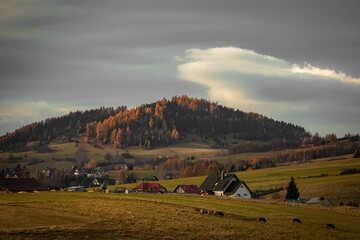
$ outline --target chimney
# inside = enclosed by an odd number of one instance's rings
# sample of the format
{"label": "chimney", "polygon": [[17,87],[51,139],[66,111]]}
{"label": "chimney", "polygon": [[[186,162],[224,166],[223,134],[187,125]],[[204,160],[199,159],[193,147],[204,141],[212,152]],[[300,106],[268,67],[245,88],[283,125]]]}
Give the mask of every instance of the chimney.
{"label": "chimney", "polygon": [[224,180],[224,171],[221,171],[221,180]]}

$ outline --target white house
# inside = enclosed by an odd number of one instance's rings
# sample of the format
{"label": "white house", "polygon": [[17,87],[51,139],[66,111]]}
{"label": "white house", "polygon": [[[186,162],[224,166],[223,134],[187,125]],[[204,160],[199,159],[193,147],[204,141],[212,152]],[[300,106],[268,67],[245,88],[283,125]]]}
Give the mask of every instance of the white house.
{"label": "white house", "polygon": [[238,182],[232,182],[226,190],[225,195],[234,197],[247,198],[251,198],[252,194],[250,190],[245,183],[246,182],[240,181]]}
{"label": "white house", "polygon": [[235,174],[228,174],[224,175],[223,171],[220,175],[209,175],[201,185],[200,188],[203,192],[212,193],[216,196],[228,196],[246,198],[251,198],[252,194],[251,190],[249,189],[245,183],[245,182],[239,180]]}

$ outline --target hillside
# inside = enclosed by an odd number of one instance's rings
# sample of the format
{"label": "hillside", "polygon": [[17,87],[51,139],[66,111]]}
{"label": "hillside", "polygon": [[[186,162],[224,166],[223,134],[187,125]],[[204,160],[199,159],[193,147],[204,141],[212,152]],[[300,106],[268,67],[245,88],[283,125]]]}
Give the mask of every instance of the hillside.
{"label": "hillside", "polygon": [[57,140],[68,141],[77,141],[81,139],[94,145],[110,145],[116,148],[131,146],[152,147],[173,144],[186,140],[189,134],[194,134],[202,138],[215,140],[214,147],[225,146],[224,136],[230,134],[237,140],[258,140],[267,141],[277,139],[285,139],[289,146],[298,146],[303,138],[310,136],[302,127],[280,121],[276,121],[256,113],[247,113],[222,106],[216,103],[203,99],[190,98],[186,96],[174,97],[170,100],[163,99],[150,104],[145,104],[129,110],[125,107],[111,108],[103,108],[81,112],[76,112],[57,118],[52,118],[30,124],[0,138],[0,151],[25,151],[30,150],[47,151],[46,144]]}

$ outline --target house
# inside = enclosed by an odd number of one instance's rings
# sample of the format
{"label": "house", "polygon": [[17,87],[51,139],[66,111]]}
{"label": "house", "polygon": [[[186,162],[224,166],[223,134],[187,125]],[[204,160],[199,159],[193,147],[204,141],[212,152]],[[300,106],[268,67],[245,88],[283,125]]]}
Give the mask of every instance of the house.
{"label": "house", "polygon": [[311,204],[316,204],[320,205],[333,207],[333,205],[329,200],[329,199],[322,197],[318,198],[313,198],[306,203]]}
{"label": "house", "polygon": [[147,176],[142,179],[143,182],[154,181],[159,181],[159,179],[155,176]]}
{"label": "house", "polygon": [[252,197],[252,193],[251,191],[245,183],[244,181],[240,181],[235,174],[224,174],[223,172],[219,175],[209,175],[205,180],[200,186],[200,190],[205,193],[209,194],[213,193],[216,196],[228,196],[246,198],[250,198]]}
{"label": "house", "polygon": [[114,185],[116,184],[116,180],[115,180],[111,178],[97,178],[95,177],[90,185],[91,186],[95,187],[102,186],[105,184],[108,185]]}
{"label": "house", "polygon": [[6,189],[11,192],[17,192],[24,191],[28,192],[46,190],[43,186],[41,186],[39,182],[34,178],[0,178],[0,187]]}
{"label": "house", "polygon": [[100,171],[96,170],[97,171],[91,171],[87,173],[87,177],[101,178],[102,175]]}
{"label": "house", "polygon": [[3,187],[0,187],[0,194],[9,193],[11,192],[7,189]]}
{"label": "house", "polygon": [[162,184],[156,183],[152,183],[144,182],[140,184],[134,189],[137,190],[145,191],[154,190],[163,191],[167,191],[166,188],[161,185]]}
{"label": "house", "polygon": [[163,179],[166,180],[169,180],[177,178],[175,177],[177,176],[172,173],[167,174]]}
{"label": "house", "polygon": [[188,194],[200,194],[201,191],[200,190],[196,185],[178,185],[173,192],[175,193]]}
{"label": "house", "polygon": [[68,187],[67,190],[71,192],[85,192],[85,186],[71,186],[73,187]]}

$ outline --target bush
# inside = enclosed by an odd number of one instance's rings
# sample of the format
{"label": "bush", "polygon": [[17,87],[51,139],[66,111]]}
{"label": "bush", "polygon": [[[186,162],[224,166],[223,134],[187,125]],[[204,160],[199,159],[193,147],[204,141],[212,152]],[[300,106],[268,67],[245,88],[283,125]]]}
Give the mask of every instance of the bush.
{"label": "bush", "polygon": [[357,168],[353,168],[351,169],[347,169],[341,172],[340,175],[344,175],[355,174],[360,173],[360,170],[356,169]]}

